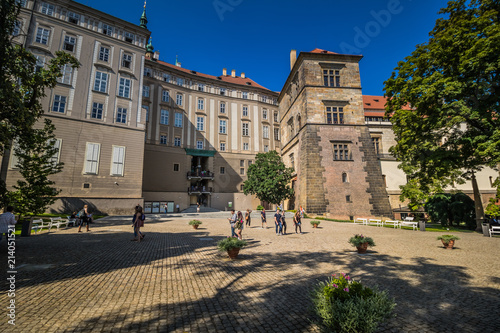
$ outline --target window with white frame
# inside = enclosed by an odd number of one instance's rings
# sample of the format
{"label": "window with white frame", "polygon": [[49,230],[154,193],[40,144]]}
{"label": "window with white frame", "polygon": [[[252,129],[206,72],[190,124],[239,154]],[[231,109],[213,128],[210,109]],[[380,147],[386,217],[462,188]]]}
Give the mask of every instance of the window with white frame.
{"label": "window with white frame", "polygon": [[42,27],[38,27],[35,39],[35,42],[46,45],[48,45],[50,34],[50,30]]}
{"label": "window with white frame", "polygon": [[142,93],[143,97],[150,97],[150,86],[144,85],[143,87],[143,91]]}
{"label": "window with white frame", "polygon": [[224,142],[220,142],[220,151],[226,151],[226,143]]}
{"label": "window with white frame", "polygon": [[103,103],[99,103],[95,102],[94,101],[91,113],[91,118],[94,119],[102,119],[103,117]]}
{"label": "window with white frame", "polygon": [[96,71],[95,81],[94,86],[94,90],[97,91],[105,93],[107,90],[107,83],[109,76],[107,73]]}
{"label": "window with white frame", "polygon": [[54,98],[52,110],[54,112],[65,113],[66,100],[66,96],[56,95],[55,94]]}
{"label": "window with white frame", "polygon": [[183,102],[183,95],[181,94],[177,94],[176,97],[176,104],[180,106],[182,106]]}
{"label": "window with white frame", "polygon": [[227,124],[226,120],[221,120],[223,119],[219,120],[219,133],[224,134],[226,134],[227,128]]}
{"label": "window with white frame", "polygon": [[264,120],[267,120],[268,118],[268,113],[267,109],[263,109],[263,111],[262,116]]}
{"label": "window with white frame", "polygon": [[197,120],[196,124],[198,132],[199,131],[204,131],[204,123],[205,117],[203,116],[197,116]]}
{"label": "window with white frame", "polygon": [[248,106],[243,106],[242,109],[242,116],[244,117],[248,117]]}
{"label": "window with white frame", "polygon": [[132,66],[132,55],[128,53],[124,53],[122,57],[122,67],[130,69]]}
{"label": "window with white frame", "polygon": [[279,141],[280,139],[279,140],[280,134],[280,129],[278,128],[274,128],[274,140],[275,140]]}
{"label": "window with white frame", "polygon": [[12,34],[12,36],[18,36],[20,34],[22,25],[22,22],[18,20],[16,20],[14,24],[14,28]]}
{"label": "window with white frame", "polygon": [[242,92],[242,98],[244,99],[248,99],[248,92]]}
{"label": "window with white frame", "polygon": [[269,139],[269,126],[263,126],[263,138],[268,139]]}
{"label": "window with white frame", "polygon": [[200,110],[204,110],[204,99],[200,98],[198,100],[198,109]]}
{"label": "window with white frame", "polygon": [[129,98],[130,96],[130,94],[131,80],[126,78],[120,78],[119,83],[119,94],[117,94],[121,97]]}
{"label": "window with white frame", "polygon": [[167,90],[163,90],[162,93],[162,102],[169,102],[169,91]]}
{"label": "window with white frame", "polygon": [[42,3],[41,6],[41,13],[51,16],[53,16],[55,10],[55,6],[51,4],[46,3]]}
{"label": "window with white frame", "polygon": [[100,144],[96,143],[87,143],[86,148],[86,156],[84,172],[86,174],[98,174],[99,158],[100,148]]}
{"label": "window with white frame", "polygon": [[249,124],[248,122],[244,122],[243,124],[242,122],[242,135],[244,136],[248,136],[249,134]]}
{"label": "window with white frame", "polygon": [[262,96],[262,102],[267,103],[267,96]]}
{"label": "window with white frame", "polygon": [[223,115],[226,111],[226,103],[224,102],[220,102],[220,113],[223,113]]}
{"label": "window with white frame", "polygon": [[165,74],[164,72],[163,77],[163,81],[165,82],[169,82],[170,80],[170,76],[169,74]]}
{"label": "window with white frame", "polygon": [[204,92],[205,90],[205,85],[203,84],[198,84],[198,91],[200,91]]}
{"label": "window with white frame", "polygon": [[181,138],[179,137],[175,137],[174,140],[174,146],[179,147],[181,146]]}
{"label": "window with white frame", "polygon": [[160,124],[167,125],[169,124],[169,111],[167,110],[161,109],[160,114]]}
{"label": "window with white frame", "polygon": [[220,95],[221,95],[225,96],[226,94],[226,88],[220,88]]}
{"label": "window with white frame", "polygon": [[125,147],[121,146],[113,146],[112,158],[112,162],[111,175],[116,176],[123,176],[124,172],[125,152]]}
{"label": "window with white frame", "polygon": [[184,83],[184,79],[180,78],[176,78],[178,79],[176,81],[177,85],[182,86]]}
{"label": "window with white frame", "polygon": [[197,140],[197,149],[203,149],[204,145],[203,144],[203,140]]}
{"label": "window with white frame", "polygon": [[72,12],[68,12],[68,22],[75,24],[77,24],[79,23],[80,15]]}
{"label": "window with white frame", "polygon": [[73,69],[71,65],[72,64],[66,64],[62,66],[61,69],[62,76],[57,79],[58,82],[69,85],[71,84]]}
{"label": "window with white frame", "polygon": [[124,38],[126,42],[132,43],[134,40],[134,34],[133,34],[129,32],[124,32]]}
{"label": "window with white frame", "polygon": [[269,146],[268,145],[264,145],[264,152],[269,152]]}
{"label": "window with white frame", "polygon": [[273,116],[274,114],[274,122],[276,122],[277,124],[278,120],[278,112],[276,111],[275,110]]}
{"label": "window with white frame", "polygon": [[248,151],[249,149],[249,144],[247,143],[243,143],[243,149],[244,151]]}
{"label": "window with white frame", "polygon": [[106,62],[110,61],[109,60],[110,49],[106,47],[101,46],[100,48],[99,55],[99,60]]}
{"label": "window with white frame", "polygon": [[112,36],[113,32],[113,27],[107,24],[103,24],[102,28],[103,30],[102,29],[103,34],[110,36]]}
{"label": "window with white frame", "polygon": [[49,144],[53,144],[53,147],[55,150],[54,154],[51,156],[50,161],[49,163],[53,166],[56,167],[60,160],[60,153],[62,140],[60,139],[53,139],[49,141]]}
{"label": "window with white frame", "polygon": [[144,76],[148,77],[152,77],[152,72],[151,68],[149,68],[145,67],[144,70]]}
{"label": "window with white frame", "polygon": [[174,126],[177,127],[182,128],[183,117],[182,113],[177,113],[176,111],[174,121]]}
{"label": "window with white frame", "polygon": [[127,110],[128,109],[119,107],[118,109],[117,107],[117,112],[116,121],[117,123],[121,123],[125,124],[127,120]]}
{"label": "window with white frame", "polygon": [[167,136],[165,135],[160,135],[160,144],[166,145],[167,143]]}

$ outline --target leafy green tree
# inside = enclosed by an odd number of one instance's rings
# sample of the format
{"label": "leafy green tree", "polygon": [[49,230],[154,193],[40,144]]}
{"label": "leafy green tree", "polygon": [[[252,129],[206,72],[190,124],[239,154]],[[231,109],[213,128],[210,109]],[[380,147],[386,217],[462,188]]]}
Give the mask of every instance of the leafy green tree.
{"label": "leafy green tree", "polygon": [[247,179],[243,184],[243,190],[245,195],[252,194],[256,195],[260,200],[273,204],[278,204],[285,200],[293,197],[294,192],[290,185],[294,168],[287,168],[284,164],[279,154],[275,151],[271,151],[267,153],[260,153],[256,155],[255,163],[249,166],[247,175]]}
{"label": "leafy green tree", "polygon": [[[21,154],[18,165],[26,181],[32,188],[28,193],[34,196],[29,199],[41,204],[35,195],[45,196],[52,191],[40,184],[51,187],[45,178],[60,168],[43,164],[37,166],[33,161],[37,159],[47,159],[53,155],[53,151],[46,143],[54,138],[52,125],[50,120],[39,122],[44,112],[41,102],[45,94],[45,90],[55,87],[58,78],[62,76],[61,67],[69,63],[74,69],[79,66],[78,60],[63,51],[56,52],[56,57],[50,60],[47,66],[42,68],[36,66],[36,59],[33,54],[20,45],[13,42],[13,34],[20,8],[15,0],[1,0],[0,11],[0,154],[4,158],[9,158],[7,153],[14,141],[20,146],[15,152]],[[0,194],[3,199],[0,205],[5,203],[5,198],[19,197],[13,194],[9,196],[6,192],[5,179],[0,179]],[[26,189],[27,187],[18,183],[19,188]],[[42,154],[47,154],[46,158],[41,158]],[[45,145],[39,143],[45,139]],[[30,208],[35,212],[39,209]],[[6,172],[1,172],[4,177]],[[18,203],[23,201],[19,198]]]}
{"label": "leafy green tree", "polygon": [[500,158],[500,96],[498,87],[500,80],[500,24],[500,3],[496,0],[453,0],[438,13],[446,15],[437,20],[428,42],[418,45],[412,54],[399,63],[392,75],[385,83],[385,94],[388,98],[386,114],[391,116],[397,143],[391,150],[410,179],[415,179],[420,191],[425,194],[433,193],[432,185],[437,181],[445,183],[472,181],[476,208],[476,230],[481,230],[481,221],[484,216],[475,174],[486,166],[497,168]]}
{"label": "leafy green tree", "polygon": [[453,194],[447,193],[437,193],[428,199],[425,205],[426,210],[434,223],[441,223],[442,227],[453,226],[453,225],[458,226],[462,223],[465,223],[467,228],[473,230],[476,226],[475,220],[474,201],[468,196],[462,192],[458,192]]}

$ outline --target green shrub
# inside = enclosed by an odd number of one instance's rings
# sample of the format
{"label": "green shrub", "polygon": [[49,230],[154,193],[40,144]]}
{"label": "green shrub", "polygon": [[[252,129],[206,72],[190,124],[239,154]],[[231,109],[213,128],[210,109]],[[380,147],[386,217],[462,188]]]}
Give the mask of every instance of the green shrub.
{"label": "green shrub", "polygon": [[258,210],[262,210],[265,208],[261,205],[258,205],[256,209]]}
{"label": "green shrub", "polygon": [[199,220],[191,220],[189,223],[189,225],[200,225],[203,223]]}
{"label": "green shrub", "polygon": [[392,311],[396,305],[393,299],[389,298],[386,292],[365,287],[360,283],[353,280],[342,272],[338,277],[334,274],[328,281],[321,281],[315,287],[311,295],[314,313],[319,316],[323,325],[328,329],[332,331],[346,333],[374,332],[377,328],[379,324],[391,316]]}
{"label": "green shrub", "polygon": [[313,224],[319,225],[321,222],[319,220],[315,219],[311,221],[310,220],[311,225],[315,225]]}
{"label": "green shrub", "polygon": [[437,237],[437,240],[441,240],[445,243],[447,244],[448,243],[452,240],[454,241],[456,240],[460,240],[460,238],[456,236],[452,235],[451,235],[445,234],[447,235],[442,235]]}
{"label": "green shrub", "polygon": [[438,193],[429,198],[425,205],[425,209],[428,213],[433,223],[440,223],[444,227],[452,226],[455,222],[455,226],[459,226],[461,222],[465,223],[468,229],[473,230],[476,228],[474,201],[467,195],[461,192],[458,192],[453,194],[445,193]]}
{"label": "green shrub", "polygon": [[364,236],[361,234],[356,234],[347,241],[352,245],[352,246],[357,247],[364,243],[368,243],[368,246],[375,246],[375,244],[372,238],[370,237]]}
{"label": "green shrub", "polygon": [[247,245],[247,242],[243,240],[239,240],[238,238],[234,237],[228,237],[218,242],[218,247],[219,251],[226,251],[230,250],[234,248],[241,248]]}

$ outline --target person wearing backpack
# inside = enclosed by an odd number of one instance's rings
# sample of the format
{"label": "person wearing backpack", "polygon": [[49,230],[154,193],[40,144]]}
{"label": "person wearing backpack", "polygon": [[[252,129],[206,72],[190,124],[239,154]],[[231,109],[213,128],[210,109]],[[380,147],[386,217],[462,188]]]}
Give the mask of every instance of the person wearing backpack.
{"label": "person wearing backpack", "polygon": [[237,235],[238,239],[242,240],[242,232],[244,224],[243,217],[243,213],[242,215],[241,211],[238,211],[237,216],[237,220],[234,227],[236,235]]}
{"label": "person wearing backpack", "polygon": [[140,242],[145,236],[142,232],[141,234],[140,228],[144,226],[145,215],[143,214],[142,207],[139,205],[135,207],[135,213],[133,217],[134,238],[130,241],[135,241]]}
{"label": "person wearing backpack", "polygon": [[84,223],[86,224],[86,231],[88,232],[90,231],[89,226],[89,224],[91,221],[88,210],[88,205],[85,204],[82,210],[79,211],[77,215],[78,216],[80,220],[78,232],[81,232],[81,229]]}

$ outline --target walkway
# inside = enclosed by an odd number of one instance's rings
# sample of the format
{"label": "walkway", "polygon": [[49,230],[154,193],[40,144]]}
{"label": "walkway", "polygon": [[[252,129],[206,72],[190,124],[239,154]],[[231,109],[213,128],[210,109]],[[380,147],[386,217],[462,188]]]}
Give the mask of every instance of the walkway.
{"label": "walkway", "polygon": [[[8,326],[6,315],[0,322],[0,332],[313,332],[319,332],[319,328],[310,322],[308,290],[317,279],[326,279],[331,273],[346,272],[368,285],[379,285],[397,299],[396,317],[381,328],[379,332],[500,332],[499,308],[500,300],[500,262],[496,254],[500,253],[500,239],[484,237],[478,234],[461,234],[455,250],[445,250],[436,239],[436,233],[356,225],[349,223],[322,222],[319,229],[313,229],[307,220],[303,227],[305,233],[276,236],[273,229],[260,229],[260,222],[255,217],[250,228],[246,228],[243,234],[250,244],[240,252],[240,259],[231,261],[216,249],[216,242],[229,234],[229,224],[221,212],[217,217],[200,216],[204,224],[196,231],[186,224],[192,217],[182,215],[174,218],[146,219],[145,242],[131,242],[132,230],[128,217],[112,217],[96,222],[89,233],[77,233],[76,227],[16,240],[16,262],[18,269],[16,280],[16,327]],[[366,255],[357,255],[346,240],[355,233],[363,233],[374,238],[377,245]],[[7,272],[6,244],[4,239],[0,245],[0,269]],[[5,309],[9,299],[4,283],[0,297],[1,308]],[[292,222],[288,218],[288,231],[292,232]]]}

